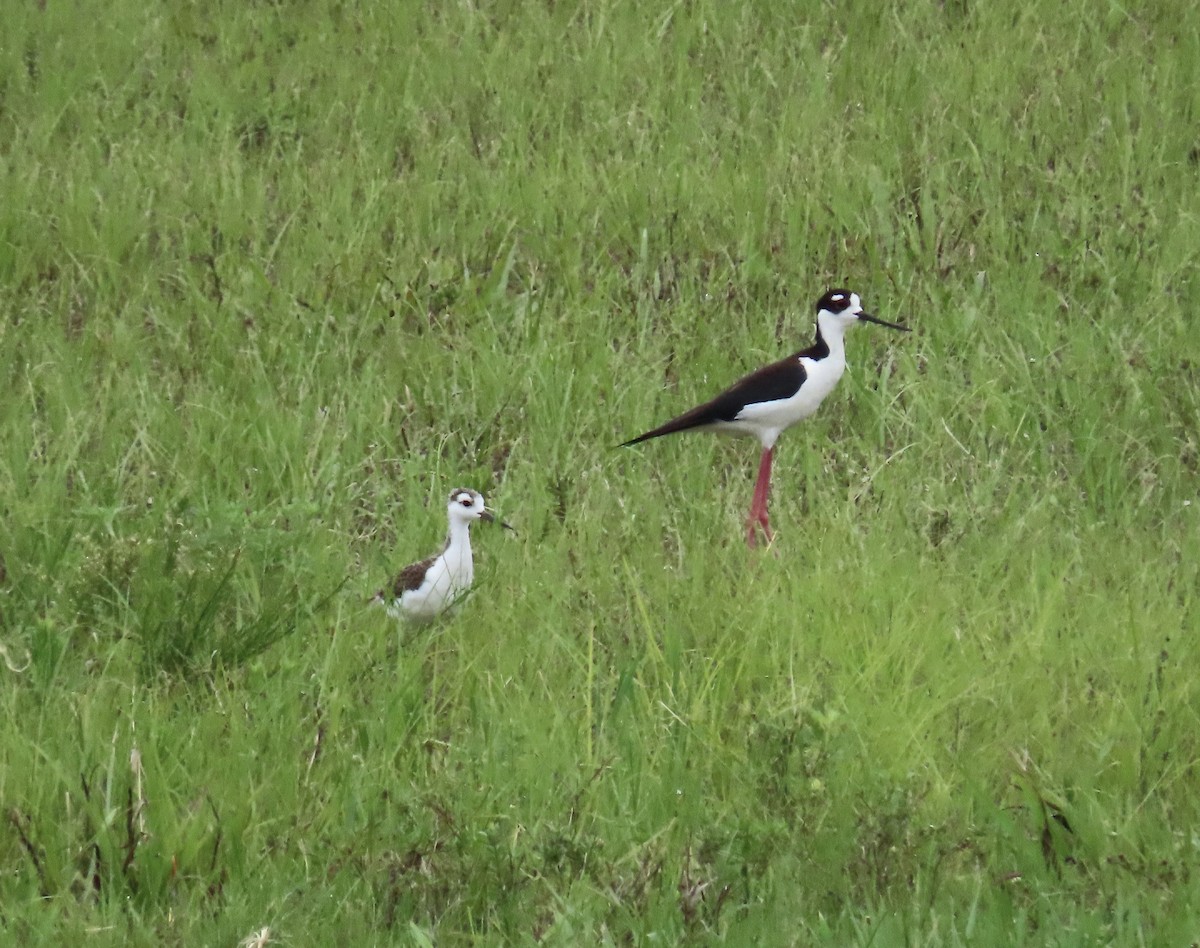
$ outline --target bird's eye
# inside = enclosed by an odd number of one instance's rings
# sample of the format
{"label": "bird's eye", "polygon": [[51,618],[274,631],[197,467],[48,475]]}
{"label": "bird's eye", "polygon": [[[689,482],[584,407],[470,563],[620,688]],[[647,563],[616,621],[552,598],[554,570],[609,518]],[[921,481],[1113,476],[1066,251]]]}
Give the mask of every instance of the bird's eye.
{"label": "bird's eye", "polygon": [[472,507],[472,500],[468,498],[464,498],[464,499],[460,501],[461,505],[465,507]]}

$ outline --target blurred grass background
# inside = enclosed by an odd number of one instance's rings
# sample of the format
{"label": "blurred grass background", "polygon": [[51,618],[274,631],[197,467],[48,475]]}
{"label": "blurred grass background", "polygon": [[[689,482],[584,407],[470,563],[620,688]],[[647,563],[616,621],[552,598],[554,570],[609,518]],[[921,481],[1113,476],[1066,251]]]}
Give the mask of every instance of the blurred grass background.
{"label": "blurred grass background", "polygon": [[[0,803],[0,928],[16,943],[229,945],[264,929],[280,944],[717,942],[741,944],[1182,944],[1196,939],[1197,513],[1200,19],[1190,5],[999,4],[419,3],[85,4],[11,3],[0,48],[0,433]],[[781,440],[772,509],[777,555],[748,555],[740,536],[758,451],[750,442],[681,437],[622,452],[611,447],[810,339],[813,299],[843,283],[913,336],[863,329],[849,338],[851,370],[819,415]],[[446,490],[478,487],[521,535],[476,530],[477,590],[455,617],[429,630],[400,630],[362,603],[385,576],[439,542]]]}

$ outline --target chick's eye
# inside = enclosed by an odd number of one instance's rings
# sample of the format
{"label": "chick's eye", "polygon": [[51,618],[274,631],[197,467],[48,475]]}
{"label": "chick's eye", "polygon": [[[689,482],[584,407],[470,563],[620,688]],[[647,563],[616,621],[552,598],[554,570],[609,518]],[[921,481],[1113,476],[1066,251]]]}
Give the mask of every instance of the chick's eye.
{"label": "chick's eye", "polygon": [[473,502],[469,499],[464,499],[460,501],[462,506],[467,507],[471,507]]}

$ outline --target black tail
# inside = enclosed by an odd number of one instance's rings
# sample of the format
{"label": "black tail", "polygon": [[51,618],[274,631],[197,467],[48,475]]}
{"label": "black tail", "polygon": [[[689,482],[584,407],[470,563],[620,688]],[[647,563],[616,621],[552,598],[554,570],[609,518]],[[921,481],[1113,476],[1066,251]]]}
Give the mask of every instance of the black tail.
{"label": "black tail", "polygon": [[728,417],[724,417],[729,413],[723,410],[724,406],[710,402],[694,408],[667,422],[628,441],[621,443],[621,447],[632,446],[642,442],[667,435],[705,427],[723,421],[727,421],[740,410],[740,406]]}

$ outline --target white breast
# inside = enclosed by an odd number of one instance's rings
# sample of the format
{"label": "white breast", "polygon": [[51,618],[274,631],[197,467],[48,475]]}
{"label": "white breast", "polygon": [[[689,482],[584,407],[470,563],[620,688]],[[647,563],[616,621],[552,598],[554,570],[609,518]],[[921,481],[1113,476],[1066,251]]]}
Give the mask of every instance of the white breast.
{"label": "white breast", "polygon": [[764,447],[772,447],[782,430],[812,415],[835,387],[846,367],[844,353],[836,352],[819,361],[803,357],[799,360],[806,371],[806,380],[797,393],[787,398],[749,405],[742,409],[731,426],[758,437]]}
{"label": "white breast", "polygon": [[[436,559],[427,572],[421,585],[415,589],[405,591],[398,601],[399,610],[404,616],[414,619],[431,619],[445,610],[469,589],[473,581],[473,563],[469,543],[453,543]],[[388,614],[397,615],[393,607]]]}

